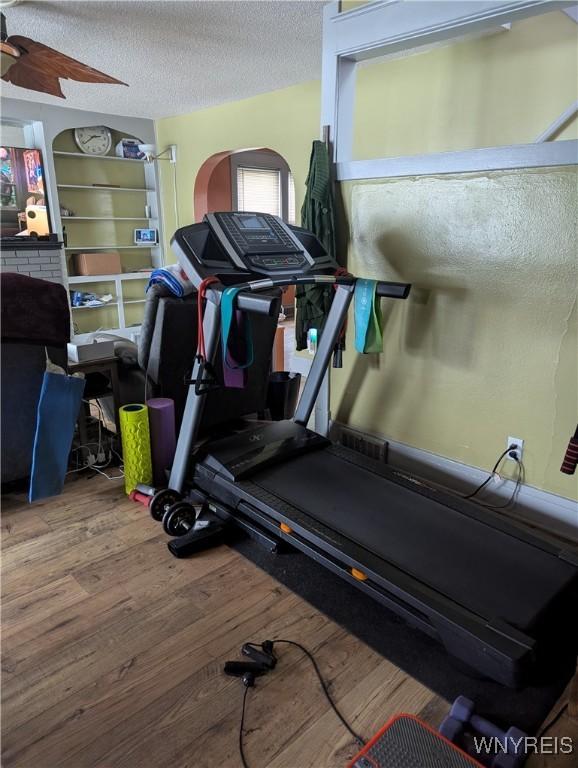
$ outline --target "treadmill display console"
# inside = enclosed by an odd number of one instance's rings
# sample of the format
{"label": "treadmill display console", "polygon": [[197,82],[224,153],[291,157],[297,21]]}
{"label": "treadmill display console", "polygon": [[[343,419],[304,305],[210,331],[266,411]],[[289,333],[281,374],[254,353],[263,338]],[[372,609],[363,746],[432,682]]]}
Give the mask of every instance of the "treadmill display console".
{"label": "treadmill display console", "polygon": [[226,236],[228,242],[244,262],[249,261],[251,265],[271,270],[303,267],[307,265],[307,259],[303,247],[281,220],[269,214],[257,213],[224,212],[222,213],[209,214],[208,219],[214,217],[213,227],[216,223]]}
{"label": "treadmill display console", "polygon": [[237,282],[243,277],[248,278],[251,274],[275,277],[301,275],[312,271],[332,274],[336,266],[315,236],[303,229],[287,225],[277,216],[260,212],[228,212],[207,213],[202,223],[190,225],[177,230],[172,241],[182,267],[195,285],[208,276],[216,276],[225,284]]}

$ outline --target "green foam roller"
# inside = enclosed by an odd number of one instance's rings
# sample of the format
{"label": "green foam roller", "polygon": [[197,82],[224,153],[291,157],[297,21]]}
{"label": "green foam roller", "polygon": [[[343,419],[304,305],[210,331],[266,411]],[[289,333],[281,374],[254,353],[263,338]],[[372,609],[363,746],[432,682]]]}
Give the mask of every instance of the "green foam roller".
{"label": "green foam roller", "polygon": [[119,409],[125,480],[125,489],[127,494],[131,493],[139,483],[151,484],[153,477],[150,442],[150,436],[148,410],[144,404],[129,404],[123,406]]}

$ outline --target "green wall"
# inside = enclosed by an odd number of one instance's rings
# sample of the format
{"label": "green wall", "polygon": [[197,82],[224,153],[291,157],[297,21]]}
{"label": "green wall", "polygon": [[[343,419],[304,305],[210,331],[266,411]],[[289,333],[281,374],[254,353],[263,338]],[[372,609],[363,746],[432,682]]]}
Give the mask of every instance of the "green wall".
{"label": "green wall", "polygon": [[[559,467],[568,438],[576,425],[578,406],[576,308],[576,214],[578,209],[576,168],[401,179],[378,183],[353,183],[345,185],[346,202],[351,222],[350,269],[361,276],[412,282],[413,288],[408,302],[382,302],[385,321],[384,355],[345,356],[345,367],[333,375],[334,418],[474,466],[488,467],[505,447],[508,435],[525,439],[524,459],[528,483],[570,497],[576,494],[577,479],[560,474]],[[354,347],[350,332],[347,347]]]}
{"label": "green wall", "polygon": [[[320,82],[311,82],[305,84],[182,116],[160,120],[157,124],[158,145],[161,149],[170,144],[177,144],[177,181],[179,222],[181,226],[193,220],[193,197],[194,181],[201,166],[210,156],[218,152],[266,147],[279,153],[286,159],[293,173],[296,192],[296,209],[300,211],[308,168],[311,141],[319,135],[320,113]],[[175,229],[172,168],[167,162],[161,162],[161,188],[165,231],[168,239]],[[166,253],[171,252],[167,242]]]}
{"label": "green wall", "polygon": [[[571,498],[578,498],[578,480],[558,472],[566,441],[576,425],[578,402],[576,291],[576,225],[578,213],[576,169],[544,170],[356,182],[342,185],[350,232],[349,267],[366,277],[395,277],[414,282],[414,293],[405,305],[386,307],[386,343],[384,356],[355,357],[350,342],[344,369],[333,376],[332,415],[355,426],[485,469],[504,448],[507,435],[525,438],[526,482]],[[357,157],[406,154],[531,141],[577,98],[576,69],[578,46],[575,23],[559,11],[515,24],[509,32],[362,68],[359,74],[355,150]],[[195,175],[208,156],[224,150],[266,146],[284,155],[294,173],[298,210],[301,204],[311,142],[319,133],[320,84],[315,82],[157,122],[158,145],[178,144],[177,185],[180,225],[193,220],[192,200]],[[174,231],[172,167],[161,164],[165,233]],[[559,138],[576,138],[576,121]]]}
{"label": "green wall", "polygon": [[[356,93],[354,136],[354,159],[399,156],[533,142],[578,96],[578,48],[576,23],[560,11],[514,23],[510,30],[382,63],[373,63],[360,68]],[[578,139],[578,121],[574,120],[561,134],[559,138]]]}

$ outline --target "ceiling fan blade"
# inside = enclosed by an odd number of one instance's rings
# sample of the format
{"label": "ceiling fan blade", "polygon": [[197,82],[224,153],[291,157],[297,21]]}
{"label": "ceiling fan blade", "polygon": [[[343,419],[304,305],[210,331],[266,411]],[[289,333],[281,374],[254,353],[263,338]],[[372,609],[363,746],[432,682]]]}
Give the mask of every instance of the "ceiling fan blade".
{"label": "ceiling fan blade", "polygon": [[60,86],[59,79],[72,79],[80,82],[128,85],[123,82],[31,39],[17,35],[8,37],[8,42],[18,47],[22,52],[20,59],[3,75],[2,79],[20,87],[50,94],[61,98],[65,98]]}

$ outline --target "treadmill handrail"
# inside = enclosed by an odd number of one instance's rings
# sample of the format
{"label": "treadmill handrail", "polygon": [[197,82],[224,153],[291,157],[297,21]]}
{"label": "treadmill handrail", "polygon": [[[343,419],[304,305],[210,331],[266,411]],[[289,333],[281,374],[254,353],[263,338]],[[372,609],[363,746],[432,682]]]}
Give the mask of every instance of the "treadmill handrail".
{"label": "treadmill handrail", "polygon": [[[358,278],[354,276],[308,275],[306,276],[287,276],[275,278],[265,278],[244,283],[237,285],[238,288],[247,289],[254,292],[273,287],[279,287],[289,285],[312,285],[317,284],[354,286]],[[380,297],[406,299],[409,295],[412,283],[407,283],[388,281],[377,281],[376,288],[376,294]]]}

